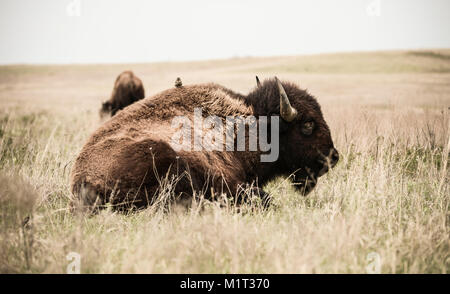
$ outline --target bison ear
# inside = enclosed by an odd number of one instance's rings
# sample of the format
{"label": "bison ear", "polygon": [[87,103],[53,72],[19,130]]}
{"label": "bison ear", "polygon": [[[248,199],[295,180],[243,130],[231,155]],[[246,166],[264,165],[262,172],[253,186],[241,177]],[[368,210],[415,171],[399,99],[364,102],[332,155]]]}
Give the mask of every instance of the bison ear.
{"label": "bison ear", "polygon": [[261,84],[259,79],[257,75],[256,78],[256,83],[258,88],[261,87]]}

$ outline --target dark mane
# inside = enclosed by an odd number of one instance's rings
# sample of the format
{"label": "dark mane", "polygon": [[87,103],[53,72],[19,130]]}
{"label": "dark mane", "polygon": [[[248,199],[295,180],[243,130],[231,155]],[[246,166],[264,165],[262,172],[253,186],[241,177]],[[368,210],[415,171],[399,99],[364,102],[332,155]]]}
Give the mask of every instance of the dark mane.
{"label": "dark mane", "polygon": [[[268,79],[261,83],[261,87],[257,87],[247,95],[245,100],[247,104],[253,106],[256,115],[275,115],[279,114],[280,108],[279,93],[275,79]],[[282,82],[284,88],[294,107],[297,106],[298,110],[307,105],[313,111],[321,112],[320,106],[315,98],[309,94],[306,90],[299,89],[299,87],[293,83],[289,82]]]}

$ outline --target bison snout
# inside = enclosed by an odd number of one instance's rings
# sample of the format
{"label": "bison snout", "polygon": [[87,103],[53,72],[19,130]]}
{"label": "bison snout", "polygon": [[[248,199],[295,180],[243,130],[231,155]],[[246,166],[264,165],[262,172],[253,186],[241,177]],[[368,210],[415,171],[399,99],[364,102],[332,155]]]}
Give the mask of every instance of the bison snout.
{"label": "bison snout", "polygon": [[328,172],[330,168],[332,168],[336,165],[339,160],[339,155],[338,151],[334,148],[331,148],[328,156],[322,156],[322,158],[318,160],[322,167],[319,171],[317,175],[319,177],[323,175]]}

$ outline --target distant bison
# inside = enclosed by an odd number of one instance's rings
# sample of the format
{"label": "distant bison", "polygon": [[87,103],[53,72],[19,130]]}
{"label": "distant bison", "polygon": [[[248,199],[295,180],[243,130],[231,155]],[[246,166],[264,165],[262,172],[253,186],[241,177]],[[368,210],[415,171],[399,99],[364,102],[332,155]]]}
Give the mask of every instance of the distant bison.
{"label": "distant bison", "polygon": [[113,91],[111,96],[109,100],[103,103],[100,111],[100,115],[102,116],[110,114],[113,116],[120,110],[133,103],[145,97],[145,93],[144,88],[142,82],[139,78],[134,75],[132,71],[124,71],[117,77],[115,82]]}
{"label": "distant bison", "polygon": [[[259,187],[278,176],[291,176],[294,184],[302,194],[306,195],[314,188],[318,179],[337,163],[339,156],[335,148],[328,128],[316,99],[292,83],[281,82],[276,78],[262,82],[246,96],[216,84],[191,85],[172,88],[127,107],[98,129],[90,138],[75,161],[71,176],[73,200],[90,207],[102,206],[107,203],[119,208],[136,207],[141,208],[149,205],[162,188],[161,183],[164,178],[177,180],[172,184],[176,195],[190,197],[202,193],[208,198],[213,198],[215,194],[224,193],[235,198],[247,187],[253,187],[249,190],[266,200],[268,195]],[[279,155],[274,161],[263,161],[261,156],[269,152],[260,148],[252,152],[249,148],[251,139],[249,134],[245,135],[247,142],[243,151],[235,148],[239,143],[236,129],[232,128],[226,150],[208,150],[207,136],[211,136],[211,132],[198,132],[205,129],[205,124],[195,126],[199,108],[201,109],[200,118],[214,117],[224,124],[231,117],[255,117],[261,128],[257,135],[259,140],[266,128],[273,142],[278,137]],[[183,128],[173,127],[179,117],[186,122],[194,122],[194,129],[185,129],[188,145],[194,142],[194,149],[182,148],[173,143],[174,137]],[[248,123],[244,128],[251,128]],[[195,142],[200,144],[195,149]]]}

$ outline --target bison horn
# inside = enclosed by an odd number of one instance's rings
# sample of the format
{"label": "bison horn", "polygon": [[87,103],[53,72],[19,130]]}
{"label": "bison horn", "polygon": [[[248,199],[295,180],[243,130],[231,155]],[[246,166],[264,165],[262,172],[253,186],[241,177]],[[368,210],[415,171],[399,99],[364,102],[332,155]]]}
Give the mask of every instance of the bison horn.
{"label": "bison horn", "polygon": [[281,83],[277,77],[275,77],[279,91],[280,95],[280,115],[285,121],[290,122],[296,118],[297,114],[297,110],[293,107],[292,107],[290,103],[287,95]]}
{"label": "bison horn", "polygon": [[257,87],[261,87],[261,84],[259,79],[257,75],[256,78]]}

